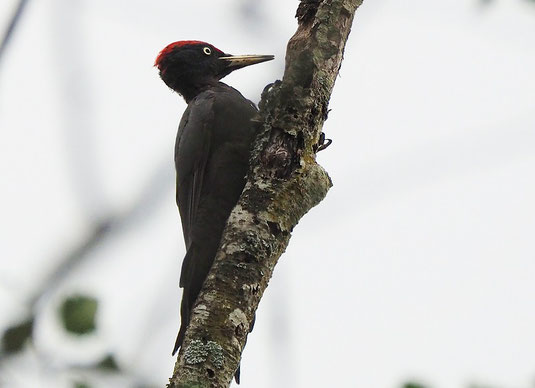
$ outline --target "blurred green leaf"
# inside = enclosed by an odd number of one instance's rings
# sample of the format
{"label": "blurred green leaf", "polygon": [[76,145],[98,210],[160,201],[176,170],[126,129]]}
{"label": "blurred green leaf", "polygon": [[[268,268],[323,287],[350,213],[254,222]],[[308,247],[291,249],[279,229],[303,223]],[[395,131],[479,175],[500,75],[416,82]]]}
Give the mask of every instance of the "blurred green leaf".
{"label": "blurred green leaf", "polygon": [[74,388],[90,388],[90,385],[84,382],[74,382],[73,387]]}
{"label": "blurred green leaf", "polygon": [[401,388],[428,388],[428,387],[420,383],[416,382],[407,382],[401,386],[403,387]]}
{"label": "blurred green leaf", "polygon": [[116,362],[112,355],[108,355],[101,361],[97,364],[97,368],[109,371],[119,371],[119,367]]}
{"label": "blurred green leaf", "polygon": [[98,306],[98,301],[92,297],[81,295],[76,295],[68,298],[64,301],[60,307],[60,316],[65,329],[69,332],[78,335],[90,334],[96,330],[96,326],[95,319]]}
{"label": "blurred green leaf", "polygon": [[33,330],[34,319],[32,317],[18,324],[7,329],[4,333],[2,337],[2,350],[7,353],[12,353],[20,351],[23,347],[27,340],[31,338]]}

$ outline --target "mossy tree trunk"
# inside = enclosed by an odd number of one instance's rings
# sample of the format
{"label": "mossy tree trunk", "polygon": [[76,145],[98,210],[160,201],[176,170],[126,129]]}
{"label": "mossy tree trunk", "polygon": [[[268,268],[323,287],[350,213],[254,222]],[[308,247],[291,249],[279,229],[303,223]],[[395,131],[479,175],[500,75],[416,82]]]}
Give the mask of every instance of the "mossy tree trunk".
{"label": "mossy tree trunk", "polygon": [[329,99],[342,61],[345,44],[349,34],[355,12],[363,0],[302,0],[297,11],[298,30],[288,43],[284,78],[266,88],[261,99],[258,123],[262,130],[256,141],[246,186],[227,223],[215,261],[192,312],[190,323],[169,384],[171,388],[201,387],[220,388],[228,387],[239,364],[242,351],[258,305],[278,259],[287,247],[292,230],[304,214],[322,200],[331,186],[330,178],[324,169],[316,163],[316,152],[321,141],[321,130],[327,115]]}

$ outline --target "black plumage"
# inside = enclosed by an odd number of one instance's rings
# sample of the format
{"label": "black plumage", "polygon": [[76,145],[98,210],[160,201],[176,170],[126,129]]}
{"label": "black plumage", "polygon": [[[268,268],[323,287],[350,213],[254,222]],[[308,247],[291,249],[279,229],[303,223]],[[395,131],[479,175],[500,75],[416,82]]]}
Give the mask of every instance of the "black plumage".
{"label": "black plumage", "polygon": [[256,106],[235,89],[218,81],[235,69],[273,59],[273,56],[231,56],[206,43],[197,41],[179,41],[171,44],[162,50],[155,63],[159,69],[162,80],[186,99],[188,106],[182,117],[178,131],[175,148],[175,163],[177,175],[176,197],[181,218],[185,243],[187,252],[183,261],[179,285],[184,289],[181,305],[181,325],[174,348],[173,355],[182,344],[193,306],[211,267],[220,242],[222,232],[232,209],[236,205],[245,183],[252,143],[256,134],[251,120],[257,112]]}
{"label": "black plumage", "polygon": [[187,252],[182,265],[180,285],[184,290],[181,308],[182,324],[174,351],[181,345],[192,306],[210,269],[218,247],[224,226],[244,187],[251,146],[255,134],[250,119],[257,113],[254,105],[233,88],[221,83],[203,92],[190,101],[180,124],[175,149],[175,163],[177,174],[177,202],[179,206]]}

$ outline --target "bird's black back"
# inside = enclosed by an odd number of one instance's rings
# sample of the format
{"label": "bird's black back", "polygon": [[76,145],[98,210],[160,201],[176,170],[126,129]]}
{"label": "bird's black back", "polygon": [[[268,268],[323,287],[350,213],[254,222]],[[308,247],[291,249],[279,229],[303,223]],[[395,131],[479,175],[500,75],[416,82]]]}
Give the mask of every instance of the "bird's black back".
{"label": "bird's black back", "polygon": [[257,114],[257,110],[253,103],[246,99],[236,90],[220,82],[203,91],[190,101],[180,123],[175,148],[175,163],[177,175],[177,186],[176,197],[181,217],[187,252],[183,262],[179,285],[184,288],[181,306],[181,326],[173,353],[181,346],[192,308],[211,267],[220,242],[222,232],[232,209],[236,204],[245,184],[245,176],[248,169],[252,143],[256,134],[250,119]]}

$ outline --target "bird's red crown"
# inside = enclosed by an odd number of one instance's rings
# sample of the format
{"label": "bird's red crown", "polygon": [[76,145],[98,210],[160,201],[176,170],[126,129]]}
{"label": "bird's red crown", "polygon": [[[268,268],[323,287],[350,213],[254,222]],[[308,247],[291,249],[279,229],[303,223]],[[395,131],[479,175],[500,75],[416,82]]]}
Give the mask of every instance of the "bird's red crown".
{"label": "bird's red crown", "polygon": [[202,41],[192,40],[183,40],[181,41],[177,41],[169,44],[163,49],[159,53],[155,61],[154,66],[158,67],[161,63],[162,59],[172,51],[177,48],[189,45],[205,45],[210,46],[218,52],[223,53],[222,51],[207,43]]}

